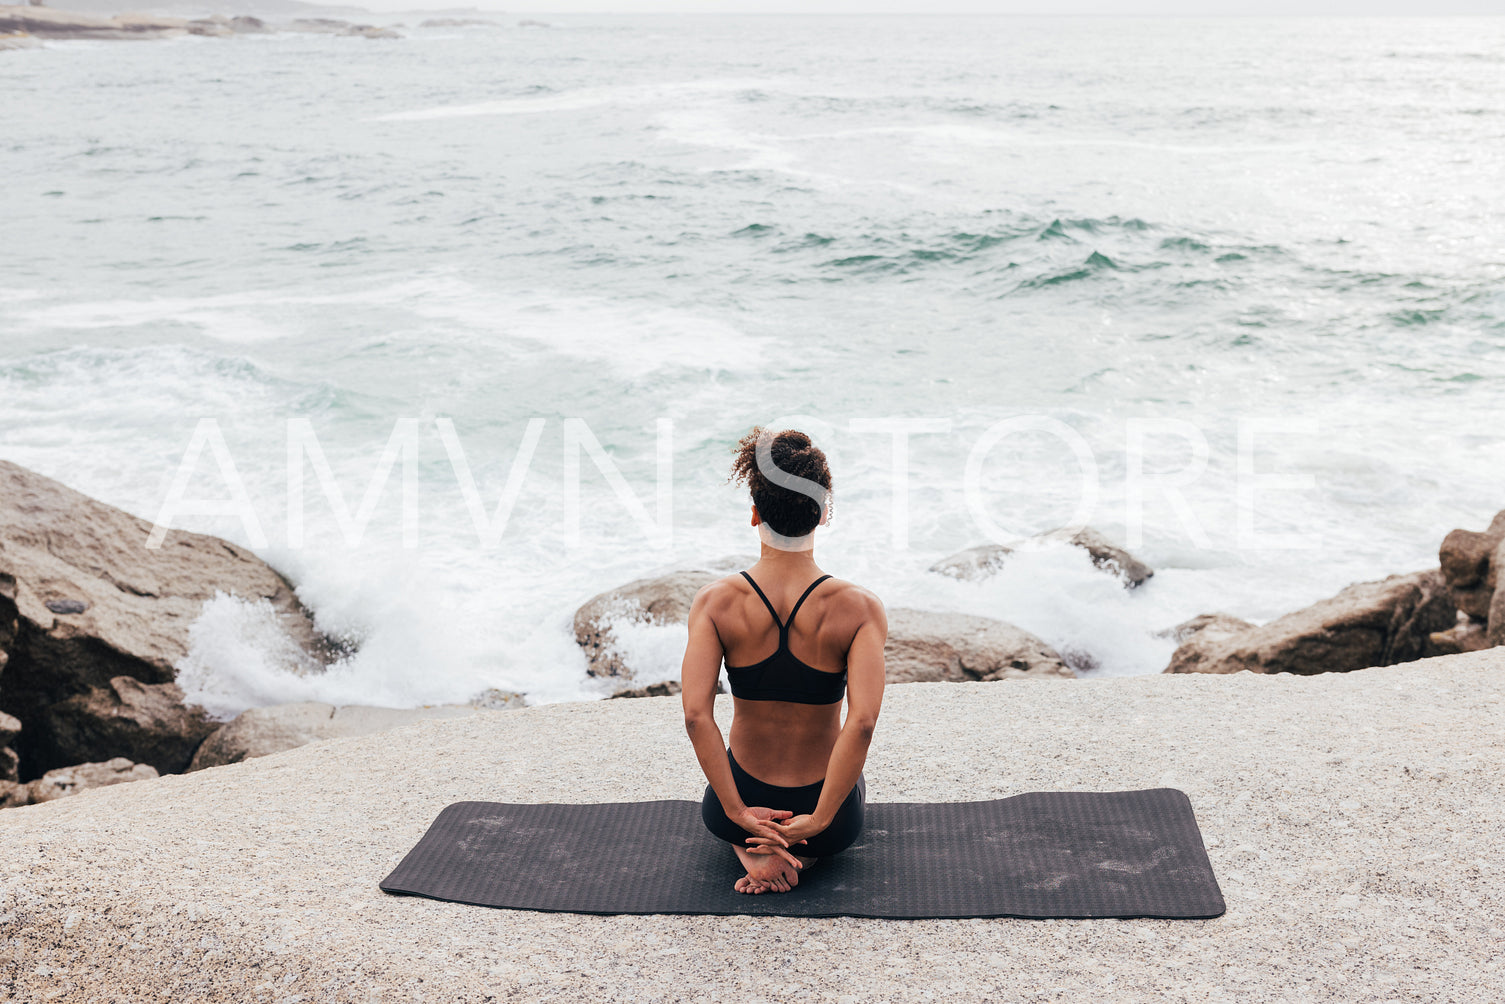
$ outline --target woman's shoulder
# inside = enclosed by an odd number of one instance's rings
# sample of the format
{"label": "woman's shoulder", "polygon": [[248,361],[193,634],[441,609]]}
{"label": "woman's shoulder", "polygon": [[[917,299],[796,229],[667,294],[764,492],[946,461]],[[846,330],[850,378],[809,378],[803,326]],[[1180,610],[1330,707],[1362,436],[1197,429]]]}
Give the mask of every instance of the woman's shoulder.
{"label": "woman's shoulder", "polygon": [[817,594],[824,593],[822,607],[826,618],[833,619],[841,626],[850,628],[854,632],[869,622],[880,624],[886,630],[887,621],[885,608],[880,598],[872,591],[853,582],[833,577],[824,583]]}
{"label": "woman's shoulder", "polygon": [[738,601],[746,594],[752,592],[745,579],[739,571],[707,582],[698,589],[692,601],[692,607],[707,607],[714,608],[730,602]]}
{"label": "woman's shoulder", "polygon": [[821,586],[820,590],[828,601],[836,601],[856,606],[875,606],[882,609],[882,603],[878,596],[870,590],[854,582],[831,576]]}

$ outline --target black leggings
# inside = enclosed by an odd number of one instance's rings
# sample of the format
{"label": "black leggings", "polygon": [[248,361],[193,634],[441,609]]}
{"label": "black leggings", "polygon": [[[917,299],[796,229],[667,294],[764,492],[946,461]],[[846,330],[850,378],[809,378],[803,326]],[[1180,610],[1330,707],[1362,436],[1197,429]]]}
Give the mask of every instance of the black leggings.
{"label": "black leggings", "polygon": [[[728,748],[727,755],[737,789],[745,804],[749,806],[791,811],[796,815],[812,814],[815,810],[824,784],[823,780],[806,786],[782,787],[768,784],[753,777],[739,766]],[[826,857],[840,852],[856,841],[863,827],[865,811],[865,776],[859,775],[857,782],[838,810],[830,826],[801,845],[790,847],[791,853],[805,857]],[[702,818],[708,830],[720,839],[747,848],[746,839],[753,835],[726,816],[712,787],[707,785],[702,803]]]}

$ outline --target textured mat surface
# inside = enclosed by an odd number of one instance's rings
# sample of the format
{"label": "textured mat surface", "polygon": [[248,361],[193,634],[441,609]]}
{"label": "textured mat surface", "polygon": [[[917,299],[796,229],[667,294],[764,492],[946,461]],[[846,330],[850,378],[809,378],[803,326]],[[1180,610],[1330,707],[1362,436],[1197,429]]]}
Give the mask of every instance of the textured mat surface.
{"label": "textured mat surface", "polygon": [[585,804],[514,804],[463,802],[448,806],[381,886],[384,891],[485,906],[585,913],[739,914],[903,918],[1032,917],[1121,917],[1210,918],[1226,910],[1188,799],[1175,788],[1119,792],[1041,792],[976,803],[869,803],[865,833],[854,846],[804,872],[798,887],[786,894],[742,895],[731,888],[740,871],[729,846],[706,833],[695,801]]}

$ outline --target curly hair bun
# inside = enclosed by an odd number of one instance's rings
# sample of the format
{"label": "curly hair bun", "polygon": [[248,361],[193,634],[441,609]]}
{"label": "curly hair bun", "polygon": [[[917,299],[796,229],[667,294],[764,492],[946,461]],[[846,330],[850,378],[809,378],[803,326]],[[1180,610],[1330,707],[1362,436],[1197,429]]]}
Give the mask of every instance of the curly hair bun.
{"label": "curly hair bun", "polygon": [[832,479],[825,455],[802,431],[786,430],[773,434],[761,427],[756,427],[736,444],[734,459],[729,480],[736,483],[745,483],[762,520],[775,532],[790,537],[802,536],[813,531],[821,519],[822,503],[801,490],[773,482],[761,469],[757,457],[759,442],[766,437],[770,456],[776,471],[811,482],[825,490],[824,502],[829,513]]}

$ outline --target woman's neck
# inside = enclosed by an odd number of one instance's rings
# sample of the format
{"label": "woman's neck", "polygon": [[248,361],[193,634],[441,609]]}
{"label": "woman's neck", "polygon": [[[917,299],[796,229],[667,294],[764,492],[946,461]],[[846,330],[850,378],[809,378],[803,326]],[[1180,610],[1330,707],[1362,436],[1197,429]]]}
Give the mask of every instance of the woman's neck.
{"label": "woman's neck", "polygon": [[804,570],[816,570],[813,547],[796,550],[783,549],[764,541],[761,545],[758,564],[794,574]]}

